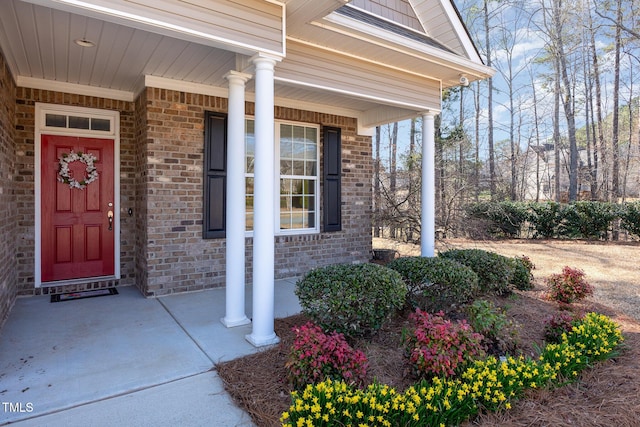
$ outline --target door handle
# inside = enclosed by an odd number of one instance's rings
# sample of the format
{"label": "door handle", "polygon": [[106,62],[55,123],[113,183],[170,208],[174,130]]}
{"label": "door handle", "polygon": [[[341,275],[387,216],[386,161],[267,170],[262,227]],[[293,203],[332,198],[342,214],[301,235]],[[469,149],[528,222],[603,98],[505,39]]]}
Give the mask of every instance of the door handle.
{"label": "door handle", "polygon": [[108,230],[111,231],[113,230],[113,219],[114,215],[113,211],[109,210],[107,215],[108,217]]}

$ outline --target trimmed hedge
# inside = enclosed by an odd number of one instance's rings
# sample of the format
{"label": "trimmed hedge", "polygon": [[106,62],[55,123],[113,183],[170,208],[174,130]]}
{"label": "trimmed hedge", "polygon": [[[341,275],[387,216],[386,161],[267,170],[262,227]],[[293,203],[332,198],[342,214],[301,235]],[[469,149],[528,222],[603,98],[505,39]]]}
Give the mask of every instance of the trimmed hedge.
{"label": "trimmed hedge", "polygon": [[619,215],[621,219],[621,228],[627,231],[631,234],[637,236],[635,237],[640,237],[640,202],[635,202],[633,203],[626,203],[622,205],[619,211]]}
{"label": "trimmed hedge", "polygon": [[402,275],[408,289],[407,302],[414,308],[420,308],[429,312],[448,311],[452,308],[466,303],[473,299],[479,290],[479,279],[477,274],[470,268],[454,260],[439,257],[429,258],[416,256],[399,258],[386,265]]}
{"label": "trimmed hedge", "polygon": [[336,331],[347,336],[364,336],[381,328],[385,321],[404,305],[407,289],[400,274],[392,269],[376,264],[338,264],[312,270],[297,282],[295,292],[299,299],[303,312],[326,331]]}
{"label": "trimmed hedge", "polygon": [[509,258],[496,253],[479,249],[452,249],[439,254],[440,257],[454,260],[471,268],[478,276],[480,289],[481,293],[489,293],[499,295],[504,295],[511,292],[510,286],[512,282],[514,274],[514,266],[513,261]]}
{"label": "trimmed hedge", "polygon": [[520,236],[522,228],[529,215],[527,204],[518,202],[503,201],[505,202],[480,202],[473,204],[467,206],[466,211],[469,217],[487,221],[489,233],[498,236],[516,237]]}
{"label": "trimmed hedge", "polygon": [[608,239],[618,219],[620,220],[620,228],[635,236],[640,238],[640,202],[636,202],[620,204],[594,201],[579,201],[568,204],[553,202],[529,203],[505,201],[507,202],[480,202],[468,205],[464,208],[469,218],[480,219],[490,234],[496,237],[518,237],[530,235],[534,238],[559,238]]}

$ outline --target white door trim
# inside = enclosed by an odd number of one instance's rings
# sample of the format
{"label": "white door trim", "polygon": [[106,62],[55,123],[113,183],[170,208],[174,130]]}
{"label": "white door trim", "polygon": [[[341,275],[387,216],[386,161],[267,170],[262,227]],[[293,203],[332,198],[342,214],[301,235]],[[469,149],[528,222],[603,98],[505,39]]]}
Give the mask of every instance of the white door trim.
{"label": "white door trim", "polygon": [[[41,143],[41,136],[44,134],[114,139],[114,168],[113,172],[114,182],[114,276],[100,276],[99,280],[120,279],[120,125],[120,113],[116,111],[52,104],[35,103],[34,163],[35,221],[34,247],[35,251],[34,281],[36,289],[43,286],[55,286],[74,283],[78,283],[79,279],[42,283],[41,277],[41,193]],[[54,114],[94,119],[108,120],[110,124],[109,130],[80,129],[47,125],[46,118],[47,114]],[[83,278],[82,283],[88,280]]]}

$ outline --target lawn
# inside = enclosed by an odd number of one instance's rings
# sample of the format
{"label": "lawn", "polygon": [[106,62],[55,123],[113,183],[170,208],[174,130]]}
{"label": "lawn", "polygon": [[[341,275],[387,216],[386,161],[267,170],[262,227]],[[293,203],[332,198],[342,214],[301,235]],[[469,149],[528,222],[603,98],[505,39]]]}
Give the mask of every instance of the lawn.
{"label": "lawn", "polygon": [[[587,275],[587,279],[595,288],[595,295],[579,305],[581,309],[606,314],[621,325],[626,340],[620,355],[583,372],[578,381],[559,388],[528,392],[525,398],[514,403],[511,410],[485,414],[466,424],[485,426],[637,426],[640,422],[640,326],[638,320],[640,282],[634,260],[639,248],[634,244],[598,244],[583,242],[535,242],[513,241],[489,242],[463,241],[446,241],[438,246],[439,251],[451,248],[478,248],[491,250],[508,256],[527,255],[535,264],[536,288],[531,291],[518,292],[506,298],[495,297],[490,300],[504,309],[509,319],[517,325],[517,347],[511,351],[533,356],[536,346],[543,346],[543,330],[545,318],[558,311],[557,305],[542,298],[544,277],[559,272],[565,264],[583,269]],[[249,412],[257,425],[266,427],[280,425],[279,416],[291,403],[284,364],[293,339],[291,327],[307,322],[303,315],[276,320],[276,331],[283,341],[280,345],[262,352],[217,366],[227,388],[239,406]],[[401,331],[407,324],[406,313],[396,317],[372,338],[356,340],[352,345],[364,351],[370,362],[368,381],[376,380],[402,390],[416,382],[415,374],[405,358],[400,339]],[[403,255],[417,254],[417,248],[406,245],[393,245]],[[392,242],[376,240],[373,247],[392,247]]]}

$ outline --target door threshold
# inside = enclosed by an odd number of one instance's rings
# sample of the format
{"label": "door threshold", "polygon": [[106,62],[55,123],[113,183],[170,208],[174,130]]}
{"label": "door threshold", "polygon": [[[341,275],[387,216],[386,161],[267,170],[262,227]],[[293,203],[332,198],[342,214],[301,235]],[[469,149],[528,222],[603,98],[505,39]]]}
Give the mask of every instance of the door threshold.
{"label": "door threshold", "polygon": [[44,288],[61,286],[81,284],[85,284],[113,280],[119,280],[114,274],[109,276],[100,276],[83,278],[62,280],[49,282],[42,282],[40,287]]}

